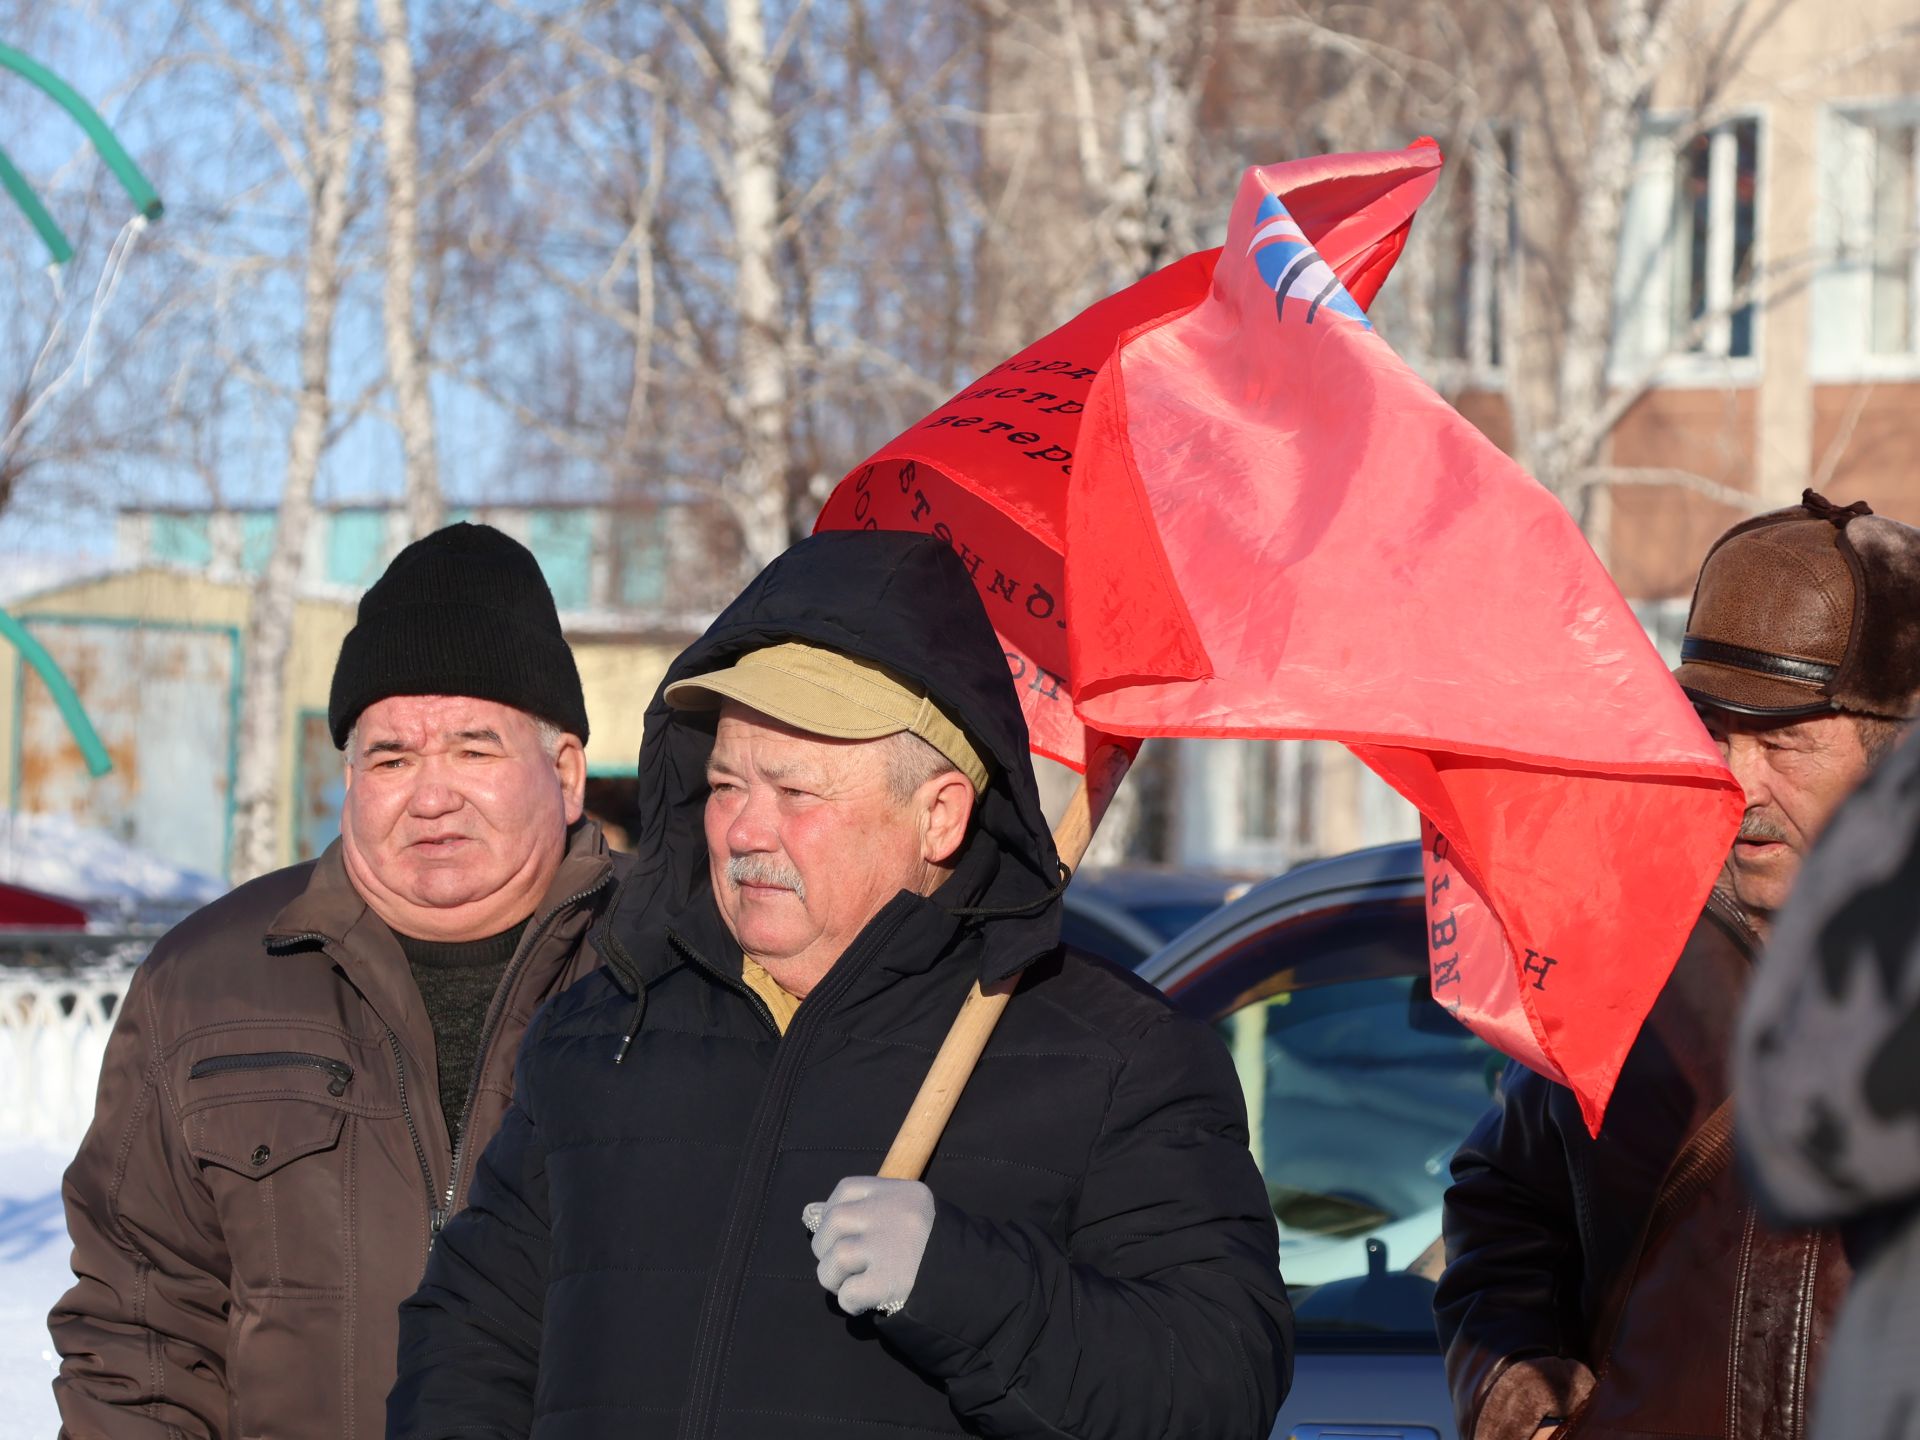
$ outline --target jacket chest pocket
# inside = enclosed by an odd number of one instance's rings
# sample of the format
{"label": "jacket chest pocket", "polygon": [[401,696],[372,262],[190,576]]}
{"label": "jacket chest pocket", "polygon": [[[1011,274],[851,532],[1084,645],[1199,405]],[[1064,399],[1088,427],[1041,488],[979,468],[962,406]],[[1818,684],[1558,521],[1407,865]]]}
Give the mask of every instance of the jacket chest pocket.
{"label": "jacket chest pocket", "polygon": [[255,1182],[273,1176],[294,1162],[338,1146],[347,1116],[343,1109],[310,1100],[281,1099],[235,1102],[203,1109],[190,1117],[187,1127],[191,1153],[200,1161]]}
{"label": "jacket chest pocket", "polygon": [[[307,1056],[278,1065],[261,1064],[259,1057],[216,1057],[195,1065],[189,1083],[243,1074],[257,1084],[255,1094],[210,1100],[184,1117],[185,1139],[216,1204],[236,1282],[247,1290],[326,1290],[340,1285],[348,1240],[346,1221],[354,1179],[352,1118],[342,1105],[352,1071],[342,1062]],[[223,1068],[217,1061],[245,1058],[253,1064]],[[257,1092],[280,1084],[299,1087],[297,1091]]]}

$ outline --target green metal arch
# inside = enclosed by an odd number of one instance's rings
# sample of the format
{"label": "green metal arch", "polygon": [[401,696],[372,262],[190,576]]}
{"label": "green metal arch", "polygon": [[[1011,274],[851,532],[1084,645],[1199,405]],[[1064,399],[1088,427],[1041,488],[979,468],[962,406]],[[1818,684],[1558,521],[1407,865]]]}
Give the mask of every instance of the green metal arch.
{"label": "green metal arch", "polygon": [[[94,108],[73,88],[48,69],[16,49],[0,43],[0,67],[17,73],[51,97],[79,124],[130,197],[140,215],[151,221],[160,218],[165,209],[156,191]],[[5,153],[0,150],[0,184],[18,204],[47,245],[56,265],[65,264],[73,255],[71,244]]]}
{"label": "green metal arch", "polygon": [[112,763],[73,687],[50,654],[30,632],[4,609],[0,609],[0,637],[12,642],[26,662],[31,665],[47,685],[60,712],[81,751],[91,775],[97,778],[112,770]]}
{"label": "green metal arch", "polygon": [[73,249],[61,230],[4,150],[0,148],[0,184],[25,214],[48,248],[55,265],[64,265],[73,258]]}

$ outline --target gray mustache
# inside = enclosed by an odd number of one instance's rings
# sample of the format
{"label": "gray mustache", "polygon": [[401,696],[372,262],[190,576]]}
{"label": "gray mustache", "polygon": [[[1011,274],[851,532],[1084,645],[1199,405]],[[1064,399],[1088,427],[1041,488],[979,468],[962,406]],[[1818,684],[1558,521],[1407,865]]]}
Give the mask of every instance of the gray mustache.
{"label": "gray mustache", "polygon": [[730,857],[727,869],[728,878],[734,885],[749,884],[784,888],[792,891],[803,903],[806,897],[805,883],[797,870],[765,856],[747,855]]}
{"label": "gray mustache", "polygon": [[1777,822],[1763,816],[1754,815],[1744,818],[1738,839],[1750,841],[1762,841],[1785,842],[1788,838],[1784,828]]}

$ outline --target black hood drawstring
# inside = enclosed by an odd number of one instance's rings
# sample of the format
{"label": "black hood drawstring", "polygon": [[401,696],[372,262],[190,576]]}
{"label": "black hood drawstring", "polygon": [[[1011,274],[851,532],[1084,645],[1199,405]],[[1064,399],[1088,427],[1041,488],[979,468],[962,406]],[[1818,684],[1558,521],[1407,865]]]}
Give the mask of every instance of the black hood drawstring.
{"label": "black hood drawstring", "polygon": [[1064,862],[1057,862],[1060,879],[1054,887],[1026,903],[999,907],[955,907],[945,910],[950,917],[965,919],[986,919],[1023,916],[1037,913],[1061,897],[1071,881],[1073,872]]}
{"label": "black hood drawstring", "polygon": [[617,1066],[623,1062],[642,1024],[646,1008],[647,990],[644,984],[636,985],[632,1018],[629,1026],[623,1037],[612,1062]]}

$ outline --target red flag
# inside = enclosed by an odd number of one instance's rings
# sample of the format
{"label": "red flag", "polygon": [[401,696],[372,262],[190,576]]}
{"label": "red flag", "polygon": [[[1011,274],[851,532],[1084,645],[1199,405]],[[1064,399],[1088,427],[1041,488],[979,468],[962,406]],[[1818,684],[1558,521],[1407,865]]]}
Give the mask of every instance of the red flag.
{"label": "red flag", "polygon": [[[815,530],[854,528],[906,529],[938,534],[952,543],[972,571],[1002,641],[1024,704],[1035,751],[1079,769],[1096,743],[1117,737],[1091,733],[1074,711],[1070,692],[1063,560],[1069,480],[1081,442],[1081,420],[1091,383],[1122,337],[1192,308],[1206,298],[1218,250],[1189,256],[1097,304],[992,370],[870,457],[844,479],[824,506]],[[1413,212],[1433,187],[1441,160],[1436,145],[1425,139],[1405,151],[1320,157],[1269,167],[1262,172],[1287,199],[1298,222],[1361,303],[1369,303],[1405,243]],[[1137,749],[1137,737],[1116,742]]]}
{"label": "red flag", "polygon": [[1596,1129],[1622,1060],[1679,952],[1739,821],[1739,795],[1693,714],[1563,509],[1404,368],[1363,316],[1437,175],[1439,153],[1426,141],[1400,153],[1326,157],[1249,171],[1223,251],[1190,257],[1096,306],[985,376],[853,471],[831,497],[816,528],[899,528],[942,535],[972,568],[1023,694],[1036,751],[1078,765],[1099,738],[1167,735],[1340,738],[1423,811],[1434,993],[1484,1039],[1574,1089]]}
{"label": "red flag", "polygon": [[1563,507],[1400,363],[1321,261],[1265,173],[1246,175],[1206,301],[1124,340],[1089,391],[1065,549],[1072,691],[1087,723],[1127,735],[1341,739],[1423,812],[1434,996],[1491,1044],[1574,1090],[1596,1131],[1622,1062],[1700,912],[1741,818],[1741,795],[1679,688]]}

